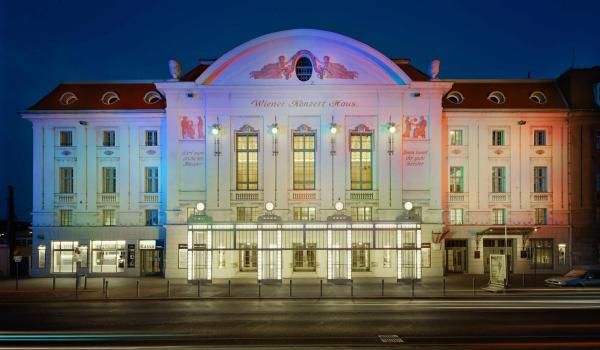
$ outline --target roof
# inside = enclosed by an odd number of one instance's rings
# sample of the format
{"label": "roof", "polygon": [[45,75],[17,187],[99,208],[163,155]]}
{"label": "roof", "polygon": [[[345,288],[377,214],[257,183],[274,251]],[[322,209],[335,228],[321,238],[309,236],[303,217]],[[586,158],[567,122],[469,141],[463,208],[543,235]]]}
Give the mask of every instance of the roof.
{"label": "roof", "polygon": [[[567,107],[559,88],[554,80],[528,80],[455,80],[452,88],[446,96],[454,91],[460,92],[464,97],[464,101],[459,104],[451,102],[445,97],[442,101],[444,109],[495,109],[499,110],[510,109],[566,109]],[[494,103],[488,99],[489,94],[495,91],[500,91],[506,96],[506,102],[501,104]],[[547,103],[540,104],[530,100],[529,96],[536,91],[540,91],[547,97]]]}
{"label": "roof", "polygon": [[[194,81],[209,67],[212,62],[211,62],[203,61],[205,62],[200,62],[200,64],[195,67],[180,78],[181,81]],[[213,61],[215,60],[211,60],[209,61]]]}
{"label": "roof", "polygon": [[[164,109],[166,105],[164,98],[153,104],[149,104],[144,101],[144,96],[151,91],[156,91],[156,86],[152,83],[65,83],[60,85],[31,107],[28,110],[126,110],[131,109],[142,110],[146,109],[151,110]],[[101,99],[104,94],[111,91],[116,93],[119,97],[119,101],[109,105],[102,103]],[[71,104],[65,105],[60,102],[61,96],[67,92],[72,92],[77,96],[77,100]]]}
{"label": "roof", "polygon": [[594,84],[600,84],[600,66],[596,66],[589,68],[578,68],[570,69],[561,75],[558,79],[558,83],[570,108],[577,110],[600,110],[600,105],[596,104],[594,93]]}

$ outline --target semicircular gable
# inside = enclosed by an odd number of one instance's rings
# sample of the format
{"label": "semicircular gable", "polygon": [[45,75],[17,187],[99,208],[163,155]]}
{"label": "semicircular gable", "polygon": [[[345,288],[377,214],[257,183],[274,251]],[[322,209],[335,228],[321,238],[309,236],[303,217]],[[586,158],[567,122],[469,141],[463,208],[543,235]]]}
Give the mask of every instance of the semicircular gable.
{"label": "semicircular gable", "polygon": [[[210,85],[327,85],[343,84],[402,85],[411,83],[410,77],[384,55],[367,45],[351,38],[331,32],[308,29],[295,29],[268,34],[249,41],[228,52],[217,60],[195,80],[197,84]],[[307,81],[300,81],[296,74],[296,63],[303,57],[307,57],[312,65],[312,73]]]}

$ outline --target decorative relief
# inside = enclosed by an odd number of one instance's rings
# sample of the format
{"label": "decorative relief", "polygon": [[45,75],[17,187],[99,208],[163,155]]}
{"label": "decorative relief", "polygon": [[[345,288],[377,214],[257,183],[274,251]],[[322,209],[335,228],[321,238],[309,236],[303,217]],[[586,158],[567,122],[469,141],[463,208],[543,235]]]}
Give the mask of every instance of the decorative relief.
{"label": "decorative relief", "polygon": [[410,140],[423,140],[427,139],[428,135],[428,123],[427,118],[423,115],[418,116],[414,115],[409,115],[403,117],[403,138]]}
{"label": "decorative relief", "polygon": [[67,156],[71,154],[71,151],[65,150],[61,152],[62,155]]}
{"label": "decorative relief", "polygon": [[304,133],[315,132],[315,130],[311,129],[307,124],[303,124],[298,127],[298,128],[294,130],[295,132]]}
{"label": "decorative relief", "polygon": [[156,151],[154,150],[148,150],[147,149],[146,154],[151,155],[157,154],[156,153]]}
{"label": "decorative relief", "polygon": [[264,65],[260,70],[250,72],[250,77],[254,79],[284,79],[289,80],[296,68],[296,63],[300,57],[306,56],[310,58],[313,64],[313,68],[319,79],[356,79],[358,76],[358,72],[348,70],[343,64],[331,62],[330,56],[324,56],[323,60],[319,60],[310,50],[300,50],[287,61],[284,55],[279,56],[277,62]]}
{"label": "decorative relief", "polygon": [[204,140],[204,119],[200,116],[196,117],[180,116],[180,140]]}
{"label": "decorative relief", "polygon": [[254,133],[258,131],[250,125],[249,124],[245,124],[245,125],[241,127],[238,131],[238,132],[247,133]]}
{"label": "decorative relief", "polygon": [[535,151],[536,154],[541,155],[545,153],[545,151],[541,149],[539,149]]}
{"label": "decorative relief", "polygon": [[110,150],[105,150],[103,153],[106,155],[112,155],[114,152]]}
{"label": "decorative relief", "polygon": [[459,149],[455,149],[451,151],[453,152],[452,153],[457,155],[461,153],[461,150]]}
{"label": "decorative relief", "polygon": [[360,124],[356,126],[352,131],[357,132],[370,132],[371,130],[367,125],[363,124]]}
{"label": "decorative relief", "polygon": [[494,153],[498,155],[503,154],[503,150],[501,149],[497,149],[493,151],[495,152]]}

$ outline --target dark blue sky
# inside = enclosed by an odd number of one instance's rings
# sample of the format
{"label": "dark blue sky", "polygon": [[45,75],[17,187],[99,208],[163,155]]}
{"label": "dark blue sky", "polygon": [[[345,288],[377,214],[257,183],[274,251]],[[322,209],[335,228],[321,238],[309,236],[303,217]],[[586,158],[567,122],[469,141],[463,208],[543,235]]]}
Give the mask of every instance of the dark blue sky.
{"label": "dark blue sky", "polygon": [[424,71],[431,59],[441,59],[441,78],[525,78],[530,71],[535,78],[554,78],[571,66],[572,49],[575,49],[575,66],[584,67],[600,64],[600,1],[484,1],[445,0],[441,1],[296,1],[139,1],[0,1],[0,155],[0,218],[6,218],[6,184],[15,185],[17,217],[27,220],[31,217],[32,146],[31,125],[16,115],[41,98],[62,81],[85,80],[168,78],[168,59],[175,58],[182,62],[185,71],[193,67],[198,58],[216,58],[235,46],[262,34],[292,28],[316,28],[337,32],[367,43],[390,57],[406,57]]}

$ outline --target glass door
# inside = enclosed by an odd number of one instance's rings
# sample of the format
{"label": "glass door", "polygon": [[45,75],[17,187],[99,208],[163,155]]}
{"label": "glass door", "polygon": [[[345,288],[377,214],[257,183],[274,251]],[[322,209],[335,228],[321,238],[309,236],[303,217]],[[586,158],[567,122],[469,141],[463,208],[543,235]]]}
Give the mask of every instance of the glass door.
{"label": "glass door", "polygon": [[162,275],[162,250],[141,250],[141,267],[142,271],[141,272],[143,276]]}

